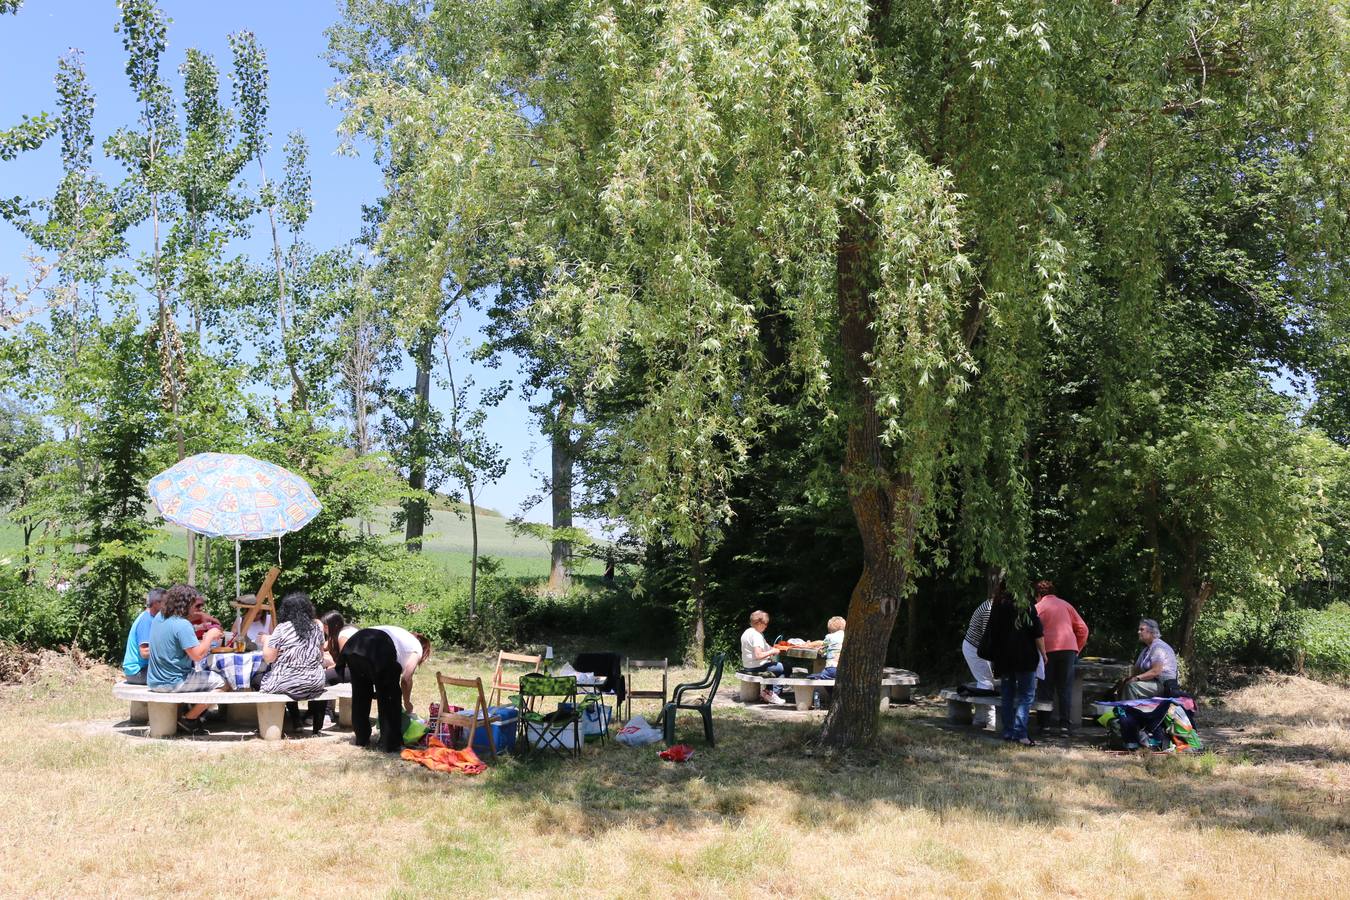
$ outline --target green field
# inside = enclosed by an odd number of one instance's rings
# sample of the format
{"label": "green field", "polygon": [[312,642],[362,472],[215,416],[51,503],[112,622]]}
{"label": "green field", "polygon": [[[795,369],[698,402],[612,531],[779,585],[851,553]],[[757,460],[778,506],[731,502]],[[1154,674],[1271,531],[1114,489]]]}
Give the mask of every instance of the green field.
{"label": "green field", "polygon": [[[501,559],[501,574],[513,577],[547,577],[549,569],[550,550],[548,544],[529,535],[514,533],[505,517],[491,510],[479,514],[478,525],[480,554]],[[466,514],[462,519],[450,509],[436,509],[424,537],[423,551],[451,576],[468,576],[470,568],[472,541],[470,521]],[[176,562],[185,561],[186,545],[185,530],[173,526],[164,525],[158,529],[158,548],[165,554],[153,567],[162,574]],[[22,533],[19,526],[0,517],[0,560],[8,558],[17,563],[22,549]],[[372,522],[377,532],[387,534],[389,542],[401,542],[403,531],[388,531],[395,509],[383,507]],[[584,574],[599,574],[603,568],[597,561],[582,561],[576,570]]]}

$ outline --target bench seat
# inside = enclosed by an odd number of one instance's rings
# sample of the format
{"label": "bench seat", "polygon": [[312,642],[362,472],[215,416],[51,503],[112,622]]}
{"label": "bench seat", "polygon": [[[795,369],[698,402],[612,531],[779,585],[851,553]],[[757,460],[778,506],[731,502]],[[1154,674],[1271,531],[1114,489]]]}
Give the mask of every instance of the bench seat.
{"label": "bench seat", "polygon": [[[257,719],[259,734],[264,740],[280,740],[286,704],[293,702],[288,695],[249,691],[223,691],[171,693],[155,691],[143,685],[135,685],[119,682],[113,686],[113,696],[130,703],[129,719],[134,722],[148,722],[150,737],[168,737],[176,734],[178,708],[180,704],[194,705],[203,704],[218,705],[247,712],[246,707],[252,707]],[[311,701],[337,700],[339,725],[351,727],[351,684],[335,684],[327,687],[323,693]]]}
{"label": "bench seat", "polygon": [[[835,679],[815,679],[804,677],[778,677],[737,672],[736,676],[740,683],[740,698],[744,703],[754,702],[763,688],[775,686],[792,687],[797,708],[801,711],[810,711],[815,688],[835,686]],[[902,669],[886,667],[880,681],[882,688],[881,709],[886,710],[892,702],[907,702],[910,698],[910,689],[920,681],[914,672]]]}
{"label": "bench seat", "polygon": [[[939,697],[947,702],[947,720],[955,724],[973,725],[975,707],[992,707],[995,711],[995,731],[1001,731],[1002,727],[1001,700],[1000,696],[985,696],[961,694],[956,689],[946,688],[939,692]],[[1055,706],[1050,700],[1034,701],[1030,707],[1032,711],[1039,713],[1050,713]],[[1039,724],[1035,715],[1030,720]]]}

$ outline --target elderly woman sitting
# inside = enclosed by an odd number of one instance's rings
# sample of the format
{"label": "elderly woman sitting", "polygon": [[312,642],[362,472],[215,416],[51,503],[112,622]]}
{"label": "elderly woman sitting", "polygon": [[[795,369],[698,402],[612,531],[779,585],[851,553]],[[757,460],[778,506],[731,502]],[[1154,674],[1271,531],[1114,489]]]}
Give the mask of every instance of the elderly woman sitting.
{"label": "elderly woman sitting", "polygon": [[1153,619],[1141,619],[1138,629],[1139,640],[1144,645],[1132,668],[1132,674],[1121,683],[1121,699],[1145,699],[1160,696],[1174,696],[1178,686],[1178,666],[1176,652],[1161,638],[1159,624]]}

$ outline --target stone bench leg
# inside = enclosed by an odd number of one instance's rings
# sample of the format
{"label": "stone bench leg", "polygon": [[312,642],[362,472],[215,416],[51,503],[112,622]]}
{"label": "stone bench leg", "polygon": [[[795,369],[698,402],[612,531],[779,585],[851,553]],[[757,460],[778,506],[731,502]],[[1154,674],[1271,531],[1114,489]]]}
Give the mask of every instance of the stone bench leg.
{"label": "stone bench leg", "polygon": [[147,703],[148,709],[149,735],[153,737],[165,738],[174,736],[177,732],[177,716],[179,703],[174,702]]}
{"label": "stone bench leg", "polygon": [[749,703],[754,702],[759,699],[761,685],[755,682],[739,681],[739,694],[740,700],[744,703]]}
{"label": "stone bench leg", "polygon": [[351,729],[353,720],[352,703],[352,698],[338,698],[337,702],[338,718],[338,723],[340,727]]}
{"label": "stone bench leg", "polygon": [[907,703],[911,701],[912,694],[911,693],[912,687],[909,685],[893,685],[890,689],[890,699],[892,703]]}
{"label": "stone bench leg", "polygon": [[148,723],[149,719],[149,706],[147,702],[143,701],[131,701],[129,705],[129,721],[133,723]]}
{"label": "stone bench leg", "polygon": [[811,710],[815,689],[814,687],[793,686],[796,709],[799,711],[806,712]]}
{"label": "stone bench leg", "polygon": [[256,703],[258,729],[260,737],[266,741],[276,741],[282,739],[283,726],[285,711],[285,704],[281,703]]}
{"label": "stone bench leg", "polygon": [[955,699],[948,699],[947,704],[947,720],[953,724],[968,725],[973,724],[973,704]]}

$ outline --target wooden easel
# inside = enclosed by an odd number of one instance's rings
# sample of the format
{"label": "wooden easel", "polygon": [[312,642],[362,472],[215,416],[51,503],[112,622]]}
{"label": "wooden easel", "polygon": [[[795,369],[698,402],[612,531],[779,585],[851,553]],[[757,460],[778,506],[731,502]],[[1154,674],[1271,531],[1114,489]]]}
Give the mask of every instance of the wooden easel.
{"label": "wooden easel", "polygon": [[274,583],[280,572],[280,567],[274,566],[268,570],[261,587],[256,591],[254,604],[242,604],[237,598],[232,605],[238,610],[244,611],[242,622],[239,632],[236,636],[236,640],[244,640],[248,634],[251,624],[258,618],[261,613],[269,613],[274,624],[278,621],[273,590]]}

